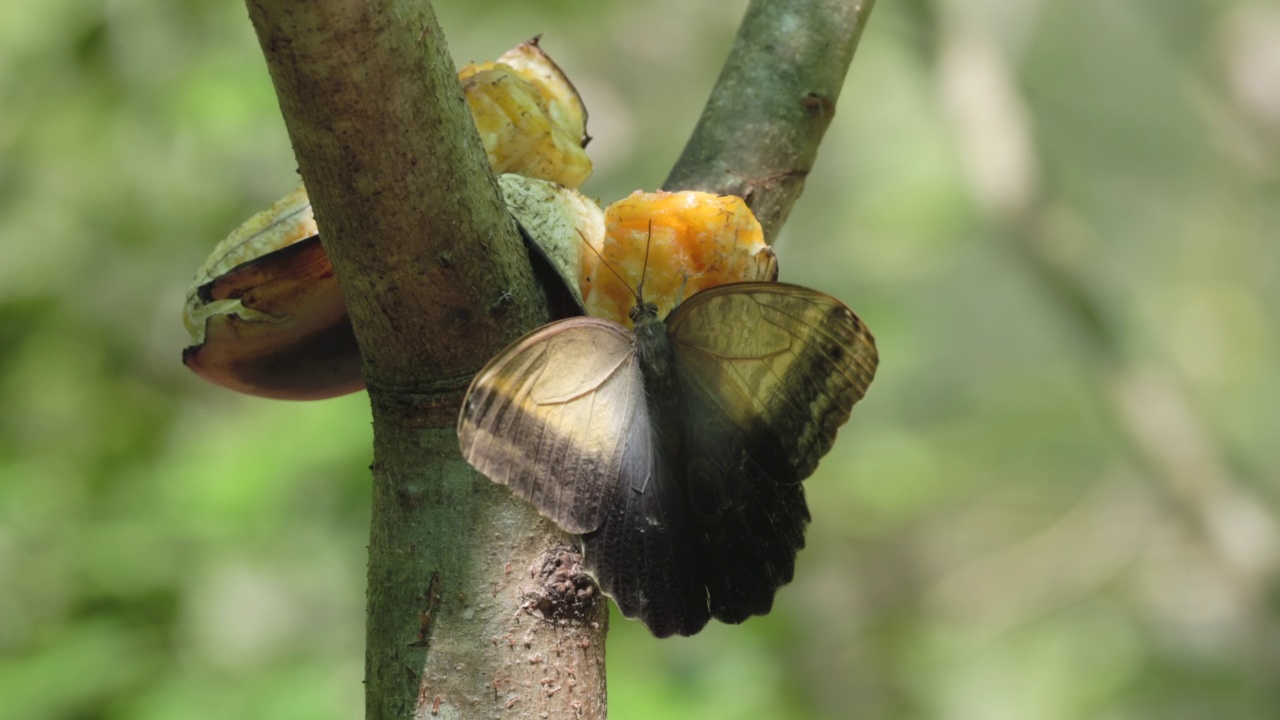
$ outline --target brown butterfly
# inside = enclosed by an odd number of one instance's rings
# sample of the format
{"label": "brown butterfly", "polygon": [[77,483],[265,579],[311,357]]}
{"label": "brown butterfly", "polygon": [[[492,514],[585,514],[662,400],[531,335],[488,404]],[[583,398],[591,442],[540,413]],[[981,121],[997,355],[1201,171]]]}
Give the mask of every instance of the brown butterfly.
{"label": "brown butterfly", "polygon": [[770,611],[777,588],[790,581],[809,517],[801,484],[814,470],[874,376],[878,358],[872,335],[851,310],[831,296],[804,287],[771,282],[726,284],[695,294],[660,321],[656,305],[640,299],[630,313],[635,331],[603,318],[575,317],[548,324],[519,339],[491,360],[472,380],[457,429],[463,456],[492,481],[507,485],[563,529],[583,536],[584,564],[627,617],[640,619],[656,637],[696,634],[713,617],[730,624]]}

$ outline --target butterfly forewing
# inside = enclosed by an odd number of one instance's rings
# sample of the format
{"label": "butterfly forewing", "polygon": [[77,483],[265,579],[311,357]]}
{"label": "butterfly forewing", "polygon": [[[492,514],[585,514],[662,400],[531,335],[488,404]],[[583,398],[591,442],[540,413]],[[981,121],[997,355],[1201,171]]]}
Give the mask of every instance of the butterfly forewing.
{"label": "butterfly forewing", "polygon": [[675,347],[681,379],[689,391],[718,407],[755,461],[781,481],[800,481],[812,473],[821,457],[831,448],[837,428],[847,420],[854,404],[862,398],[875,373],[878,358],[873,337],[853,312],[833,297],[808,288],[780,283],[744,283],[720,286],[700,293],[678,308],[666,321]]}
{"label": "butterfly forewing", "polygon": [[532,503],[539,511],[569,532],[586,533],[598,528],[610,510],[617,480],[627,468],[647,467],[651,453],[643,386],[635,353],[634,336],[620,325],[584,316],[547,325],[513,343],[480,371],[469,389],[459,421],[458,433],[463,456],[492,481],[509,485],[516,494]]}

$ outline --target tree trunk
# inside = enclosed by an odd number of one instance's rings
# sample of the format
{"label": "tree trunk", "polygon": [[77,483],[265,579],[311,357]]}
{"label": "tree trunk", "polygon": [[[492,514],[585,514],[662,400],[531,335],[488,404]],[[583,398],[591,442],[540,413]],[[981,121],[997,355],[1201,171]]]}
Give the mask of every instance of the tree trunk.
{"label": "tree trunk", "polygon": [[[361,352],[374,420],[373,513],[370,539],[366,671],[367,717],[605,717],[604,643],[608,605],[577,570],[576,542],[507,491],[471,471],[460,455],[453,425],[471,375],[508,342],[548,319],[546,304],[475,131],[442,33],[427,0],[383,0],[379,2],[248,0],[249,13],[260,41],[327,251],[342,287]],[[667,183],[668,189],[695,187],[745,195],[772,236],[801,189],[831,115],[871,0],[756,0],[750,6],[730,58],[690,144]]]}

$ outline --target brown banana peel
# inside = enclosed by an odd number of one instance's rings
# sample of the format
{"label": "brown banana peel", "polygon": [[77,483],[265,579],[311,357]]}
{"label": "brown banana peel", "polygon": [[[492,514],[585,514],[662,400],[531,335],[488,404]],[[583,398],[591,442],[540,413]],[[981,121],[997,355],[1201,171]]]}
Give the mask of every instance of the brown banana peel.
{"label": "brown banana peel", "polygon": [[359,355],[340,289],[320,241],[305,193],[301,188],[243,224],[221,243],[199,273],[188,296],[184,319],[193,343],[183,351],[183,363],[206,380],[242,393],[278,399],[320,399],[353,392],[363,387]]}

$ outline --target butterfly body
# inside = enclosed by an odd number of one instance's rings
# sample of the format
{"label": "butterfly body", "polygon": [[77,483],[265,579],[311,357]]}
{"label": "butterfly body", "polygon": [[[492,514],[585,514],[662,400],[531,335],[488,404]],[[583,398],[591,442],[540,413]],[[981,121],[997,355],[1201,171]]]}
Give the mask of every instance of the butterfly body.
{"label": "butterfly body", "polygon": [[640,302],[630,312],[636,341],[636,351],[640,369],[644,378],[644,385],[649,411],[658,436],[660,449],[666,458],[675,458],[679,456],[682,443],[681,427],[683,419],[683,408],[676,373],[676,358],[666,326],[658,317],[658,308],[655,304]]}
{"label": "butterfly body", "polygon": [[765,282],[721,286],[696,294],[661,321],[654,306],[640,301],[632,311],[633,331],[599,318],[571,318],[540,328],[503,351],[473,381],[458,424],[465,458],[495,482],[504,483],[568,531],[583,535],[584,563],[626,616],[640,618],[656,636],[695,634],[713,617],[732,624],[770,610],[777,587],[790,581],[809,517],[801,483],[813,470],[873,377],[877,359],[872,336],[849,309],[828,295],[796,286]]}

